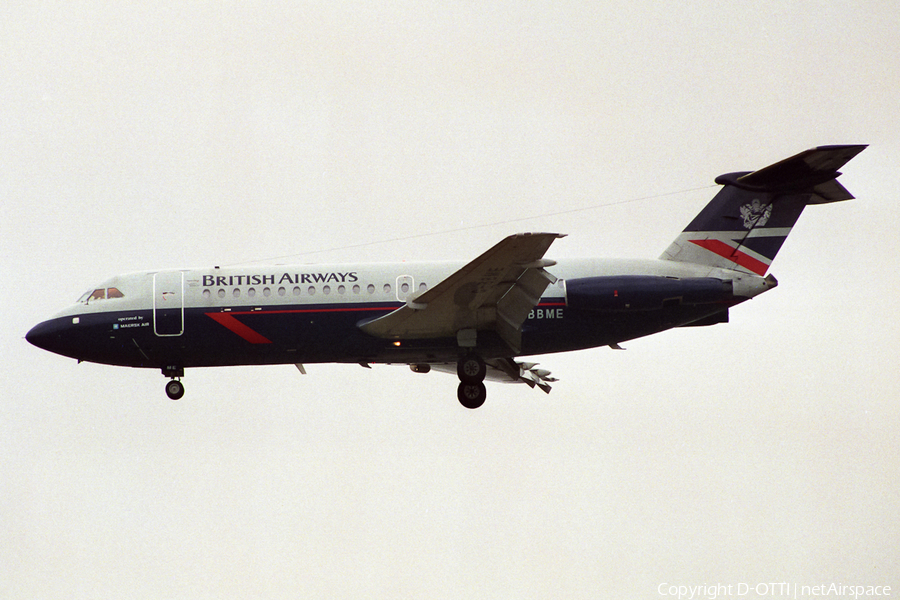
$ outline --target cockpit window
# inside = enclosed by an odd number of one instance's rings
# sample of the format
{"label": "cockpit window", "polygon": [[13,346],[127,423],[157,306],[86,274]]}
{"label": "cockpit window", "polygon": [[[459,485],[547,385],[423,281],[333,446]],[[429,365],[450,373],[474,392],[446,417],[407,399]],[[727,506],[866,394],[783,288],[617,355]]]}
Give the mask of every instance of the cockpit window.
{"label": "cockpit window", "polygon": [[123,298],[124,294],[116,288],[112,287],[110,288],[99,288],[87,292],[79,298],[78,303],[88,303],[102,300],[119,298]]}

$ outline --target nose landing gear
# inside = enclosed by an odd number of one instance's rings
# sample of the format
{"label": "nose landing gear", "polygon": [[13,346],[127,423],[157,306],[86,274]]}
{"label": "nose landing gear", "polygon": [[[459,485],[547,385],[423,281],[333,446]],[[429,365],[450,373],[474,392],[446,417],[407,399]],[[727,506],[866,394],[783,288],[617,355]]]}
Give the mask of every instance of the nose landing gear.
{"label": "nose landing gear", "polygon": [[165,388],[167,396],[172,400],[177,400],[183,397],[185,391],[182,383],[179,380],[173,379],[167,383]]}
{"label": "nose landing gear", "polygon": [[172,379],[166,384],[165,389],[168,398],[172,400],[178,400],[183,397],[185,390],[183,385],[178,378],[184,377],[184,369],[178,366],[168,365],[161,370],[163,375]]}

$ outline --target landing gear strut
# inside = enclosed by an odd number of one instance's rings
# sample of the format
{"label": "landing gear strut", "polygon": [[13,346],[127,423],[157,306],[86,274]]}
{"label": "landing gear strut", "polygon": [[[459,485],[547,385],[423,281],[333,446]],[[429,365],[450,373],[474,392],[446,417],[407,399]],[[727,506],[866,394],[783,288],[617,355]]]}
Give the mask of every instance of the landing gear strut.
{"label": "landing gear strut", "polygon": [[478,408],[483,405],[486,399],[486,389],[483,382],[487,372],[487,368],[483,359],[475,353],[469,353],[458,361],[457,370],[460,381],[458,389],[458,399],[463,406],[470,409]]}

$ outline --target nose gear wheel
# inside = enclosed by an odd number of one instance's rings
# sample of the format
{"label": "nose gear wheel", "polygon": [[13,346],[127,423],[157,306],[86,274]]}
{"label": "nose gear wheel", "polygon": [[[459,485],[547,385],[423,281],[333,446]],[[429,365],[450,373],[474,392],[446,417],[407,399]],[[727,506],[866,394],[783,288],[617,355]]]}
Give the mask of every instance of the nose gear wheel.
{"label": "nose gear wheel", "polygon": [[177,400],[183,397],[185,391],[183,385],[180,381],[173,379],[167,383],[165,388],[167,396],[172,400]]}

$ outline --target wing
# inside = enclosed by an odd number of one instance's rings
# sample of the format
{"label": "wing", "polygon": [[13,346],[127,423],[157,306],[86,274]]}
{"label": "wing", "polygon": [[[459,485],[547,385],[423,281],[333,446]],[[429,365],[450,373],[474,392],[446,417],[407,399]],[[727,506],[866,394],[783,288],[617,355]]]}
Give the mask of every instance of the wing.
{"label": "wing", "polygon": [[[509,358],[486,360],[487,372],[486,380],[496,381],[504,383],[525,383],[532,388],[537,387],[549,394],[551,388],[550,383],[559,380],[552,377],[550,371],[536,368],[538,363],[524,362],[519,362]],[[457,365],[453,363],[439,363],[429,365],[433,370],[456,375],[457,371]]]}
{"label": "wing", "polygon": [[528,314],[537,303],[547,286],[558,279],[543,268],[556,263],[542,258],[554,240],[565,236],[553,233],[525,233],[509,236],[429,290],[407,301],[406,305],[384,316],[359,325],[362,330],[376,337],[392,339],[417,339],[459,336],[461,345],[474,345],[467,333],[479,330],[495,330],[516,355],[521,349],[521,326]]}

